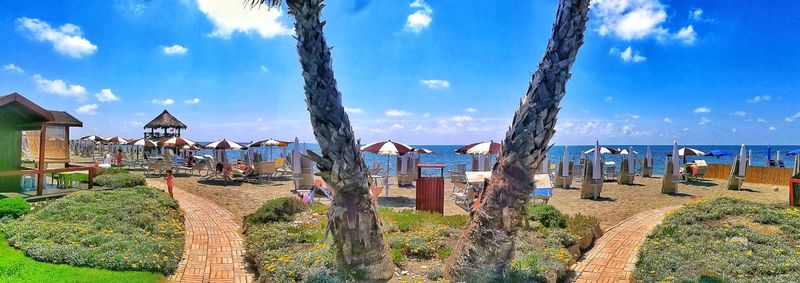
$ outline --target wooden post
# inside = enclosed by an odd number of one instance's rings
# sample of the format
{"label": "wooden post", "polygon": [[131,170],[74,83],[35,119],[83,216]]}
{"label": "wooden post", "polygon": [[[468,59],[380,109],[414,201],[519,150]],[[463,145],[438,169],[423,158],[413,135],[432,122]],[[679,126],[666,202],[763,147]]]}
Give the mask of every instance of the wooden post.
{"label": "wooden post", "polygon": [[92,189],[93,187],[93,179],[95,174],[95,170],[96,170],[94,166],[90,166],[88,172],[88,189]]}
{"label": "wooden post", "polygon": [[37,181],[37,195],[42,195],[43,193],[44,180],[45,174],[44,176],[45,164],[45,154],[46,146],[45,148],[46,138],[46,131],[47,125],[43,122],[40,132],[39,149],[39,163],[37,175],[38,176]]}

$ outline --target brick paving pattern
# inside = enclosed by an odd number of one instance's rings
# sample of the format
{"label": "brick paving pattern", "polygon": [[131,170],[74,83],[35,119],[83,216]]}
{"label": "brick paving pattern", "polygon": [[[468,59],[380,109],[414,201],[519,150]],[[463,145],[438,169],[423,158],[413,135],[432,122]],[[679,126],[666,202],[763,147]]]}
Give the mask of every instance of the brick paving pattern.
{"label": "brick paving pattern", "polygon": [[[245,252],[242,238],[238,231],[240,226],[229,211],[207,200],[175,187],[173,192],[181,207],[185,211],[186,243],[183,257],[175,274],[169,277],[169,282],[229,282],[234,283],[254,281],[253,273],[246,270],[243,257]],[[157,188],[166,189],[166,184],[162,181],[147,180],[149,185]]]}
{"label": "brick paving pattern", "polygon": [[647,235],[663,218],[667,212],[680,206],[672,206],[639,213],[625,220],[606,231],[603,236],[594,243],[594,247],[584,255],[582,259],[573,266],[576,283],[632,282],[638,253],[639,246],[643,243]]}

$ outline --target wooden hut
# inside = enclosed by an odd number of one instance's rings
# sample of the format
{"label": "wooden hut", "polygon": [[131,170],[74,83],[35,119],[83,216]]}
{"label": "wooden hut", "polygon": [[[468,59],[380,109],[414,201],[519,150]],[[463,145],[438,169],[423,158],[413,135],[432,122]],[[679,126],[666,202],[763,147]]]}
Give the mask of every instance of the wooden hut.
{"label": "wooden hut", "polygon": [[[144,138],[152,140],[157,140],[163,138],[173,137],[175,136],[180,137],[180,133],[182,129],[186,129],[188,127],[186,125],[172,115],[165,109],[163,112],[151,121],[144,126],[145,130],[149,129],[149,132],[145,131],[144,134]],[[163,133],[156,131],[158,130],[163,130]]]}
{"label": "wooden hut", "polygon": [[[48,173],[79,171],[89,171],[90,185],[93,174],[91,168],[69,165],[69,127],[82,126],[81,122],[65,112],[45,110],[16,92],[0,97],[0,144],[4,145],[0,147],[0,192],[18,192],[21,188],[21,181],[24,175],[37,175],[37,195],[42,195],[44,175]],[[27,141],[33,154],[34,168],[23,167],[22,160],[22,139]],[[49,169],[45,166],[48,162],[65,164],[63,168]]]}

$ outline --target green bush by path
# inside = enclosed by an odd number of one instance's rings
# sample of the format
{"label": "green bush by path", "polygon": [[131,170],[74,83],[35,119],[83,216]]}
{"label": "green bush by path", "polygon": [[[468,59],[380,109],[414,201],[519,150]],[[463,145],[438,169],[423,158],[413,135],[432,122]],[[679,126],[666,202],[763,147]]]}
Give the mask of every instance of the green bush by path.
{"label": "green bush by path", "polygon": [[566,226],[567,216],[562,213],[555,208],[551,205],[544,203],[536,203],[530,205],[528,210],[529,220],[534,221],[538,221],[542,225],[547,228],[565,228]]}
{"label": "green bush by path", "polygon": [[637,282],[694,282],[698,281],[713,282],[800,282],[800,218],[800,210],[793,208],[787,209],[740,199],[723,197],[714,199],[691,203],[668,215],[662,223],[653,230],[640,250],[635,277]]}
{"label": "green bush by path", "polygon": [[123,173],[119,172],[114,174],[105,174],[95,177],[93,181],[94,181],[95,185],[112,188],[127,188],[145,185],[146,180],[144,175],[139,174],[127,173]]}
{"label": "green bush by path", "polygon": [[0,233],[0,282],[19,283],[80,282],[92,283],[117,282],[159,282],[164,276],[160,274],[151,272],[131,271],[115,271],[82,267],[76,267],[63,264],[57,264],[40,262],[25,256],[23,252],[14,248],[9,246],[4,236]]}
{"label": "green bush by path", "polygon": [[31,205],[27,201],[22,198],[17,197],[15,198],[8,198],[0,199],[0,218],[6,217],[10,217],[15,218],[23,215],[29,212]]}
{"label": "green bush by path", "polygon": [[255,212],[247,217],[250,223],[264,223],[284,221],[291,221],[294,214],[298,213],[304,210],[306,207],[302,200],[297,197],[283,197],[268,201]]}
{"label": "green bush by path", "polygon": [[9,243],[25,252],[28,256],[41,261],[116,270],[152,271],[167,274],[175,270],[183,252],[185,232],[183,224],[183,216],[176,201],[160,190],[146,187],[138,187],[110,191],[94,192],[87,191],[74,193],[55,201],[39,211],[22,217],[8,225],[5,230]]}

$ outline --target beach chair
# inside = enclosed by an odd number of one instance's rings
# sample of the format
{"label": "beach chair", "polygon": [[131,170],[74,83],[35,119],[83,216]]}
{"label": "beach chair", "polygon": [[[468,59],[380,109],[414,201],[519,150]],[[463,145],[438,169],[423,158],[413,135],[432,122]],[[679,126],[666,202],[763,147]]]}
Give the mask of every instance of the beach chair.
{"label": "beach chair", "polygon": [[567,168],[563,168],[564,162],[558,162],[557,167],[555,173],[555,187],[559,188],[568,189],[570,188],[574,178],[574,172],[574,161],[569,161]]}
{"label": "beach chair", "polygon": [[544,203],[547,203],[552,195],[553,185],[549,176],[549,174],[536,174],[534,177],[535,187],[534,191],[530,193],[530,198],[534,200],[539,199],[544,201]]}
{"label": "beach chair", "polygon": [[261,183],[270,183],[277,172],[276,163],[268,161],[260,161],[254,163],[254,172],[253,176],[249,180],[254,182]]}
{"label": "beach chair", "polygon": [[148,162],[147,166],[146,173],[148,173],[152,172],[153,175],[161,175],[165,170],[164,164],[161,160],[153,159],[149,159]]}
{"label": "beach chair", "polygon": [[584,163],[585,164],[583,172],[583,180],[581,186],[581,199],[592,199],[596,200],[601,194],[604,182],[602,171],[598,172],[594,172],[594,164],[592,160],[586,159]]}
{"label": "beach chair", "polygon": [[385,185],[383,181],[383,177],[370,175],[368,179],[368,183],[370,188],[370,193],[373,198],[377,200],[383,190]]}
{"label": "beach chair", "polygon": [[287,163],[287,159],[283,157],[280,157],[275,159],[274,163],[275,169],[274,177],[276,178],[287,179],[291,178],[292,174],[291,166]]}
{"label": "beach chair", "polygon": [[411,171],[416,171],[410,167],[411,163],[410,157],[411,158],[410,154],[406,154],[397,157],[396,163],[397,167],[396,173],[398,185],[400,187],[413,186],[413,180],[411,175]]}
{"label": "beach chair", "polygon": [[652,177],[653,173],[653,169],[652,164],[650,164],[646,158],[641,160],[641,176],[644,177]]}
{"label": "beach chair", "polygon": [[583,160],[580,160],[578,163],[573,165],[573,182],[582,182],[583,180],[583,176],[582,171],[583,173],[585,164]]}
{"label": "beach chair", "polygon": [[450,178],[451,182],[453,185],[452,193],[451,194],[451,198],[455,198],[458,193],[458,196],[465,196],[466,194],[466,182],[465,177],[462,173],[454,171],[450,171]]}
{"label": "beach chair", "polygon": [[747,160],[741,160],[739,156],[736,156],[732,167],[729,175],[728,182],[726,188],[730,190],[741,190],[743,186],[744,181],[746,177],[746,172],[748,171]]}
{"label": "beach chair", "polygon": [[612,161],[607,161],[609,162],[604,162],[603,167],[604,168],[603,172],[603,176],[605,180],[615,180],[617,179],[616,162]]}
{"label": "beach chair", "polygon": [[708,170],[708,166],[705,160],[695,160],[690,168],[692,172],[686,172],[690,174],[690,175],[689,179],[694,180],[704,180],[704,176]]}
{"label": "beach chair", "polygon": [[661,194],[678,194],[678,185],[684,182],[679,173],[678,175],[674,174],[673,168],[673,164],[671,158],[667,158],[665,165],[665,170],[664,175],[662,179],[662,183]]}
{"label": "beach chair", "polygon": [[619,176],[617,180],[618,184],[625,185],[633,185],[636,174],[635,163],[636,162],[630,163],[627,158],[622,158],[620,168]]}

